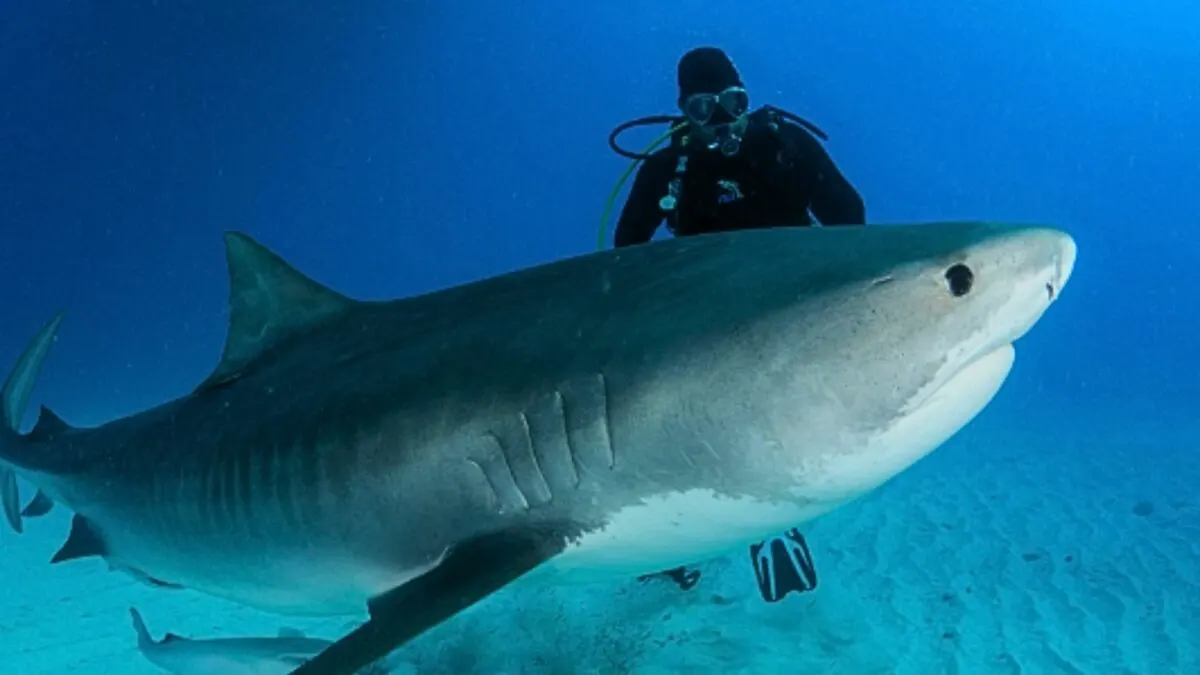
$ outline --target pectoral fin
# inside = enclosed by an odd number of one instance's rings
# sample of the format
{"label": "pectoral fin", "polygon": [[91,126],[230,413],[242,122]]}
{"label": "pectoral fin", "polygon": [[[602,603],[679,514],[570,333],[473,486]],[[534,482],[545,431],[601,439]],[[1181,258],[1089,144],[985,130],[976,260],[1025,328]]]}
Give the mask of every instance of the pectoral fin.
{"label": "pectoral fin", "polygon": [[564,530],[523,529],[504,531],[480,537],[455,547],[438,566],[424,575],[369,602],[370,619],[289,675],[351,675],[383,658],[401,646],[514,581],[563,551],[568,541]]}

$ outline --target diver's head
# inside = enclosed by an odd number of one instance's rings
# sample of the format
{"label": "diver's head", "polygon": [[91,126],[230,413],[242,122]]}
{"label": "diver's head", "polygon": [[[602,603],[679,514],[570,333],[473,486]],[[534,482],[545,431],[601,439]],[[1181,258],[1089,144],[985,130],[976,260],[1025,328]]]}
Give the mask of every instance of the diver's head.
{"label": "diver's head", "polygon": [[735,154],[740,148],[742,137],[746,130],[749,105],[748,95],[733,63],[723,51],[714,47],[698,47],[684,54],[678,65],[677,75],[679,91],[678,104],[697,139],[706,147],[719,150],[726,155]]}

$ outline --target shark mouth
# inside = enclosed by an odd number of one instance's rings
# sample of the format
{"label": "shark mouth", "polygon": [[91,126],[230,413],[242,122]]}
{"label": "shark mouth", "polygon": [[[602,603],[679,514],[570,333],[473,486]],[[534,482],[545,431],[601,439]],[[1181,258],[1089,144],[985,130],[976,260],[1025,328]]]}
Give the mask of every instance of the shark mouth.
{"label": "shark mouth", "polygon": [[1010,372],[1015,359],[1015,347],[1013,343],[1004,343],[999,346],[968,359],[965,364],[954,371],[942,382],[934,387],[930,387],[928,392],[910,406],[909,411],[916,412],[932,407],[949,406],[955,408],[960,407],[948,399],[962,399],[957,403],[969,405],[981,398],[980,409],[987,404],[999,389]]}

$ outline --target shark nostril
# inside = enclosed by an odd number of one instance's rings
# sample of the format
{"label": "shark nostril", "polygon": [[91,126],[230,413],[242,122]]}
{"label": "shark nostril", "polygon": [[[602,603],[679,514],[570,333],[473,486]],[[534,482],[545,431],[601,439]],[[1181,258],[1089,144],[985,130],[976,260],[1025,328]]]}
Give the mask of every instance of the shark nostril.
{"label": "shark nostril", "polygon": [[1047,282],[1045,286],[1048,294],[1048,298],[1051,302],[1055,299],[1056,291],[1055,287],[1053,283]]}

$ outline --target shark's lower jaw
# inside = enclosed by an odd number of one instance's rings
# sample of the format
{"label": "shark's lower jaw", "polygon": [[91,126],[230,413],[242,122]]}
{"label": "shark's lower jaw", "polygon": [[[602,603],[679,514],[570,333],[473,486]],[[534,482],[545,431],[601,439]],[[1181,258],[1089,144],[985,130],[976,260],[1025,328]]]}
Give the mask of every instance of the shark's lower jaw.
{"label": "shark's lower jaw", "polygon": [[881,468],[886,468],[891,474],[880,476],[880,484],[905,469],[943,444],[972,420],[989,404],[1000,389],[1011,371],[1015,358],[1015,350],[1012,344],[1006,343],[970,361],[947,380],[943,385],[918,407],[894,422],[877,440],[884,451]]}
{"label": "shark's lower jaw", "polygon": [[890,431],[901,445],[907,444],[918,453],[914,461],[935,449],[960,430],[980,413],[992,400],[1008,377],[1015,362],[1015,347],[1010,343],[1003,343],[997,347],[972,359],[959,369],[932,395],[908,415],[899,419]]}
{"label": "shark's lower jaw", "polygon": [[887,426],[868,436],[860,447],[842,454],[831,454],[821,463],[820,476],[805,475],[802,482],[809,486],[820,485],[819,491],[806,489],[808,499],[827,505],[825,510],[830,510],[875,490],[938,448],[979,414],[991,401],[1004,383],[1014,363],[1015,351],[1011,344],[1006,343],[969,361],[955,372],[938,388],[916,405],[901,412]]}

